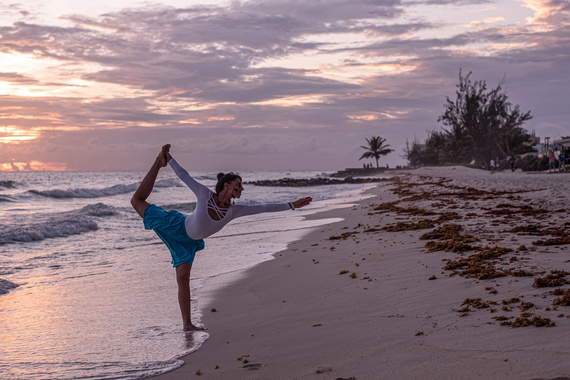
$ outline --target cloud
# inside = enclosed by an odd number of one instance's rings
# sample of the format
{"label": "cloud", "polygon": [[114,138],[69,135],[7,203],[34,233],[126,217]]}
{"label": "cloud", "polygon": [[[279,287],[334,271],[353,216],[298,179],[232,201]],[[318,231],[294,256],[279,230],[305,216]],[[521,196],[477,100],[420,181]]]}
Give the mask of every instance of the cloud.
{"label": "cloud", "polygon": [[475,29],[480,27],[486,25],[506,20],[505,19],[504,17],[490,17],[492,18],[487,18],[483,20],[475,20],[470,22],[466,27],[471,28]]}
{"label": "cloud", "polygon": [[0,82],[8,82],[14,85],[26,85],[35,84],[39,83],[39,81],[33,78],[28,77],[28,76],[12,72],[0,72]]}
{"label": "cloud", "polygon": [[[209,158],[209,166],[222,165],[221,156],[240,165],[281,165],[280,161],[295,159],[299,166],[320,164],[328,167],[356,161],[363,138],[381,134],[398,152],[407,139],[412,139],[438,127],[436,121],[447,96],[453,96],[459,68],[472,73],[492,86],[506,74],[510,99],[537,115],[530,125],[563,126],[570,115],[563,101],[568,98],[568,85],[564,83],[570,52],[569,12],[567,2],[526,0],[521,3],[534,12],[534,17],[519,24],[508,24],[504,13],[487,17],[476,14],[466,23],[443,24],[437,17],[416,14],[413,7],[470,7],[471,1],[427,1],[419,2],[356,0],[309,1],[303,0],[263,1],[233,2],[226,6],[200,6],[180,8],[149,5],[98,15],[70,14],[61,18],[66,24],[42,24],[29,17],[0,28],[0,53],[8,57],[27,57],[43,64],[41,69],[4,70],[0,74],[0,121],[18,130],[36,134],[34,141],[21,142],[17,148],[2,146],[5,163],[19,155],[18,161],[67,162],[70,169],[111,169],[117,164],[108,157],[121,157],[126,167],[139,167],[140,159],[156,149],[153,144],[176,140],[195,147],[187,156],[197,160],[197,152]],[[13,87],[27,92],[15,95]],[[295,56],[295,65],[286,65]],[[31,11],[22,6],[17,11]]]}

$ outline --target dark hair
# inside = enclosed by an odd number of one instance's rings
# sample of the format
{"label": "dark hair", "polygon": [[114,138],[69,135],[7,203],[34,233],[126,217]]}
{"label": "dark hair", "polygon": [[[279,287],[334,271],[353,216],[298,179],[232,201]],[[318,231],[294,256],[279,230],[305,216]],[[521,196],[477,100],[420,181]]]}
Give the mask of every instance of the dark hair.
{"label": "dark hair", "polygon": [[237,178],[241,180],[242,180],[241,176],[237,173],[230,172],[228,173],[219,173],[217,176],[218,181],[215,188],[216,192],[216,194],[219,194],[224,188],[225,183],[229,183],[233,181]]}

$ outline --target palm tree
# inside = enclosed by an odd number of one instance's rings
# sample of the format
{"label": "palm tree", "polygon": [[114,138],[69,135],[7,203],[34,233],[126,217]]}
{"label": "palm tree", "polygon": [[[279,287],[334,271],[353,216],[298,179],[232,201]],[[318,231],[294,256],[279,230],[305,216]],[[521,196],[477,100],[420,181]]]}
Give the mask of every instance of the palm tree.
{"label": "palm tree", "polygon": [[358,159],[360,160],[364,158],[375,158],[376,160],[377,168],[379,168],[378,159],[379,161],[380,156],[384,156],[390,153],[395,150],[387,148],[391,145],[384,145],[386,139],[379,136],[372,136],[370,139],[366,138],[368,146],[360,146],[367,151]]}

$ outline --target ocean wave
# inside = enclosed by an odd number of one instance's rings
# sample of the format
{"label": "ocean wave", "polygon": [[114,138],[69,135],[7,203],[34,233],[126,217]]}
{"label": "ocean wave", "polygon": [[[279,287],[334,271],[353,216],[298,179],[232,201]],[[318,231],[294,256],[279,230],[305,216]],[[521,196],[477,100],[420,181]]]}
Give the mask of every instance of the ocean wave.
{"label": "ocean wave", "polygon": [[115,207],[101,203],[96,204],[88,205],[77,211],[73,211],[78,213],[96,217],[111,216],[119,214]]}
{"label": "ocean wave", "polygon": [[9,281],[0,278],[0,295],[8,293],[11,290],[19,286],[19,285]]}
{"label": "ocean wave", "polygon": [[[65,199],[70,198],[96,198],[112,196],[121,194],[132,193],[138,188],[139,183],[134,183],[132,184],[120,184],[100,189],[96,188],[79,188],[73,189],[33,190],[29,190],[29,192],[38,195],[51,198]],[[155,187],[161,188],[176,187],[181,187],[182,185],[179,180],[170,179],[155,182]]]}
{"label": "ocean wave", "polygon": [[211,176],[207,175],[200,175],[198,176],[194,176],[194,177],[197,181],[210,180],[218,182],[217,181],[217,176],[215,175]]}
{"label": "ocean wave", "polygon": [[154,187],[164,188],[171,187],[182,187],[184,186],[180,180],[176,179],[172,178],[174,179],[170,179],[160,180],[155,182]]}
{"label": "ocean wave", "polygon": [[163,205],[161,207],[166,210],[175,210],[181,212],[185,212],[189,213],[194,211],[196,206],[196,202],[191,202],[187,203],[179,203]]}
{"label": "ocean wave", "polygon": [[29,192],[35,194],[46,197],[55,198],[95,198],[104,197],[133,192],[138,188],[138,184],[125,185],[121,184],[101,189],[87,188],[69,189],[65,190],[61,189],[47,190],[29,190]]}
{"label": "ocean wave", "polygon": [[11,180],[3,180],[5,181],[0,181],[0,188],[17,188],[17,186],[18,182]]}
{"label": "ocean wave", "polygon": [[11,197],[7,196],[0,196],[0,202],[12,202],[15,200]]}
{"label": "ocean wave", "polygon": [[114,207],[106,205],[102,203],[86,206],[81,209],[63,213],[55,214],[43,219],[39,217],[41,221],[17,226],[0,227],[0,244],[8,244],[13,243],[39,241],[51,238],[66,237],[96,230],[99,228],[96,222],[90,217],[105,217],[114,215],[118,213]]}

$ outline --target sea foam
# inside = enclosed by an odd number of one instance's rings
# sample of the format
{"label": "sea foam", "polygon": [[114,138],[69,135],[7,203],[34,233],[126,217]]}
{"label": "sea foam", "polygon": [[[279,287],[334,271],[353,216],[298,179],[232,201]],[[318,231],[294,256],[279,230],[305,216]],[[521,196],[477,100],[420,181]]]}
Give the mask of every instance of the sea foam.
{"label": "sea foam", "polygon": [[97,204],[89,205],[78,210],[50,215],[48,218],[37,218],[41,221],[37,221],[16,226],[0,226],[0,244],[7,244],[11,243],[39,241],[52,238],[64,237],[83,233],[99,229],[97,223],[90,217],[105,217],[117,214],[116,208],[98,202]]}
{"label": "sea foam", "polygon": [[[39,190],[29,190],[30,193],[46,197],[63,199],[68,198],[96,198],[105,197],[135,192],[140,183],[133,183],[131,184],[120,184],[104,188],[87,188],[65,189]],[[182,186],[179,180],[168,179],[166,180],[157,181],[154,186],[158,188],[178,187]]]}
{"label": "sea foam", "polygon": [[121,184],[99,189],[91,188],[64,189],[42,190],[29,190],[29,192],[35,194],[46,197],[55,198],[95,198],[104,197],[133,192],[138,188],[138,184],[125,185]]}

